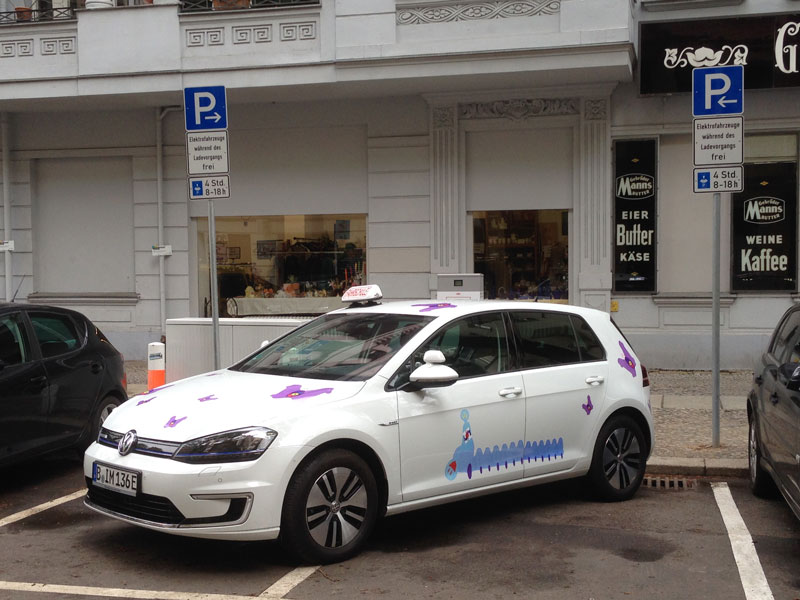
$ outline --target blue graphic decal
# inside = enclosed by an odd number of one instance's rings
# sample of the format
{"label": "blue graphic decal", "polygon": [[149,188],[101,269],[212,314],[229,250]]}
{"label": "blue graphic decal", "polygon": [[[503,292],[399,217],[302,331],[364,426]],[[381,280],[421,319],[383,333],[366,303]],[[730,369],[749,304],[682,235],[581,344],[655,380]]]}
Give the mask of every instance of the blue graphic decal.
{"label": "blue graphic decal", "polygon": [[445,477],[449,480],[454,480],[458,473],[466,473],[469,480],[475,471],[481,474],[485,468],[490,473],[493,467],[499,471],[501,467],[508,470],[509,464],[515,467],[517,462],[521,463],[542,460],[553,460],[564,457],[564,447],[563,438],[524,443],[520,439],[517,443],[503,444],[501,448],[496,445],[492,448],[476,449],[469,421],[469,410],[463,409],[460,416],[463,422],[461,444],[455,451],[452,459],[445,467]]}

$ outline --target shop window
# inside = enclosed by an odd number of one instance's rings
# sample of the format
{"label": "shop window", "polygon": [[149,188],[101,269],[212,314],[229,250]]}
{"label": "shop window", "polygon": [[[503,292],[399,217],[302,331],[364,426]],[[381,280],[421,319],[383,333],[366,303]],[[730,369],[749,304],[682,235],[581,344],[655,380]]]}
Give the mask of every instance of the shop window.
{"label": "shop window", "polygon": [[[366,215],[298,215],[294,216],[219,217],[215,220],[217,273],[221,315],[242,316],[253,314],[311,314],[325,312],[338,306],[324,299],[339,297],[348,287],[366,282]],[[198,219],[199,296],[205,299],[204,315],[209,313],[208,219]]]}
{"label": "shop window", "polygon": [[568,211],[556,210],[539,210],[525,211],[473,211],[474,271],[484,274],[485,298],[554,300],[566,302],[568,298]]}

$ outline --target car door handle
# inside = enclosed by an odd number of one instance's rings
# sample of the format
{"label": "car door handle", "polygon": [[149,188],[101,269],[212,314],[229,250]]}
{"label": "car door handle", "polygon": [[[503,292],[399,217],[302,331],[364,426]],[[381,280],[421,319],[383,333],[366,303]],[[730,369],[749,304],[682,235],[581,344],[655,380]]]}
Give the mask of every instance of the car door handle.
{"label": "car door handle", "polygon": [[503,397],[508,398],[512,398],[517,396],[522,393],[522,388],[518,387],[510,387],[508,388],[504,388],[499,390],[498,394]]}
{"label": "car door handle", "polygon": [[100,373],[103,369],[103,365],[100,363],[92,363],[90,366],[90,371],[94,374]]}
{"label": "car door handle", "polygon": [[37,376],[32,378],[28,381],[33,385],[38,386],[46,384],[47,380],[47,376]]}
{"label": "car door handle", "polygon": [[779,399],[778,394],[776,393],[772,393],[770,397],[770,401],[771,401],[773,405],[776,405],[778,403]]}
{"label": "car door handle", "polygon": [[604,382],[604,377],[602,376],[590,376],[585,379],[586,383],[593,386],[596,386]]}

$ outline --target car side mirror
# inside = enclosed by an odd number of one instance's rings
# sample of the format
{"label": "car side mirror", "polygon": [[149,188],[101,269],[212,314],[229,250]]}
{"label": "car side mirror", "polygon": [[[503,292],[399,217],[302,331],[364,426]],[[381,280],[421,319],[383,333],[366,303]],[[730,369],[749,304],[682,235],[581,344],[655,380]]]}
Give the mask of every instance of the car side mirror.
{"label": "car side mirror", "polygon": [[800,391],[800,364],[796,363],[786,363],[779,368],[779,380],[786,385],[787,389],[794,391]]}
{"label": "car side mirror", "polygon": [[0,359],[0,371],[2,371],[7,365],[7,364],[4,360]]}
{"label": "car side mirror", "polygon": [[438,350],[427,350],[423,357],[424,364],[415,369],[410,376],[410,383],[415,385],[419,389],[425,388],[446,387],[451,385],[457,381],[459,376],[457,372],[453,369],[444,364],[446,360],[442,352]]}

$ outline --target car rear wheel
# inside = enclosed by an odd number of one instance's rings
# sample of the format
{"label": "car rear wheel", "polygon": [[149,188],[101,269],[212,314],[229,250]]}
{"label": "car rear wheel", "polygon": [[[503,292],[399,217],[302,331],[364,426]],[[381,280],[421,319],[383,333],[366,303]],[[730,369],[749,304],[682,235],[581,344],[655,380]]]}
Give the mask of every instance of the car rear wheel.
{"label": "car rear wheel", "polygon": [[286,548],[302,560],[311,563],[329,563],[345,560],[359,553],[373,529],[377,519],[379,498],[375,478],[367,463],[354,453],[344,450],[329,450],[321,453],[299,469],[290,482],[285,495],[281,528],[281,539]]}
{"label": "car rear wheel", "polygon": [[748,452],[749,480],[751,490],[754,495],[761,497],[768,497],[774,494],[774,485],[769,474],[765,471],[761,465],[761,457],[760,441],[758,431],[758,424],[755,415],[751,414],[749,419]]}
{"label": "car rear wheel", "polygon": [[599,498],[606,501],[620,501],[629,499],[634,495],[640,486],[645,472],[647,447],[645,438],[639,425],[631,418],[625,415],[617,415],[608,420],[602,428],[596,442],[589,477]]}

